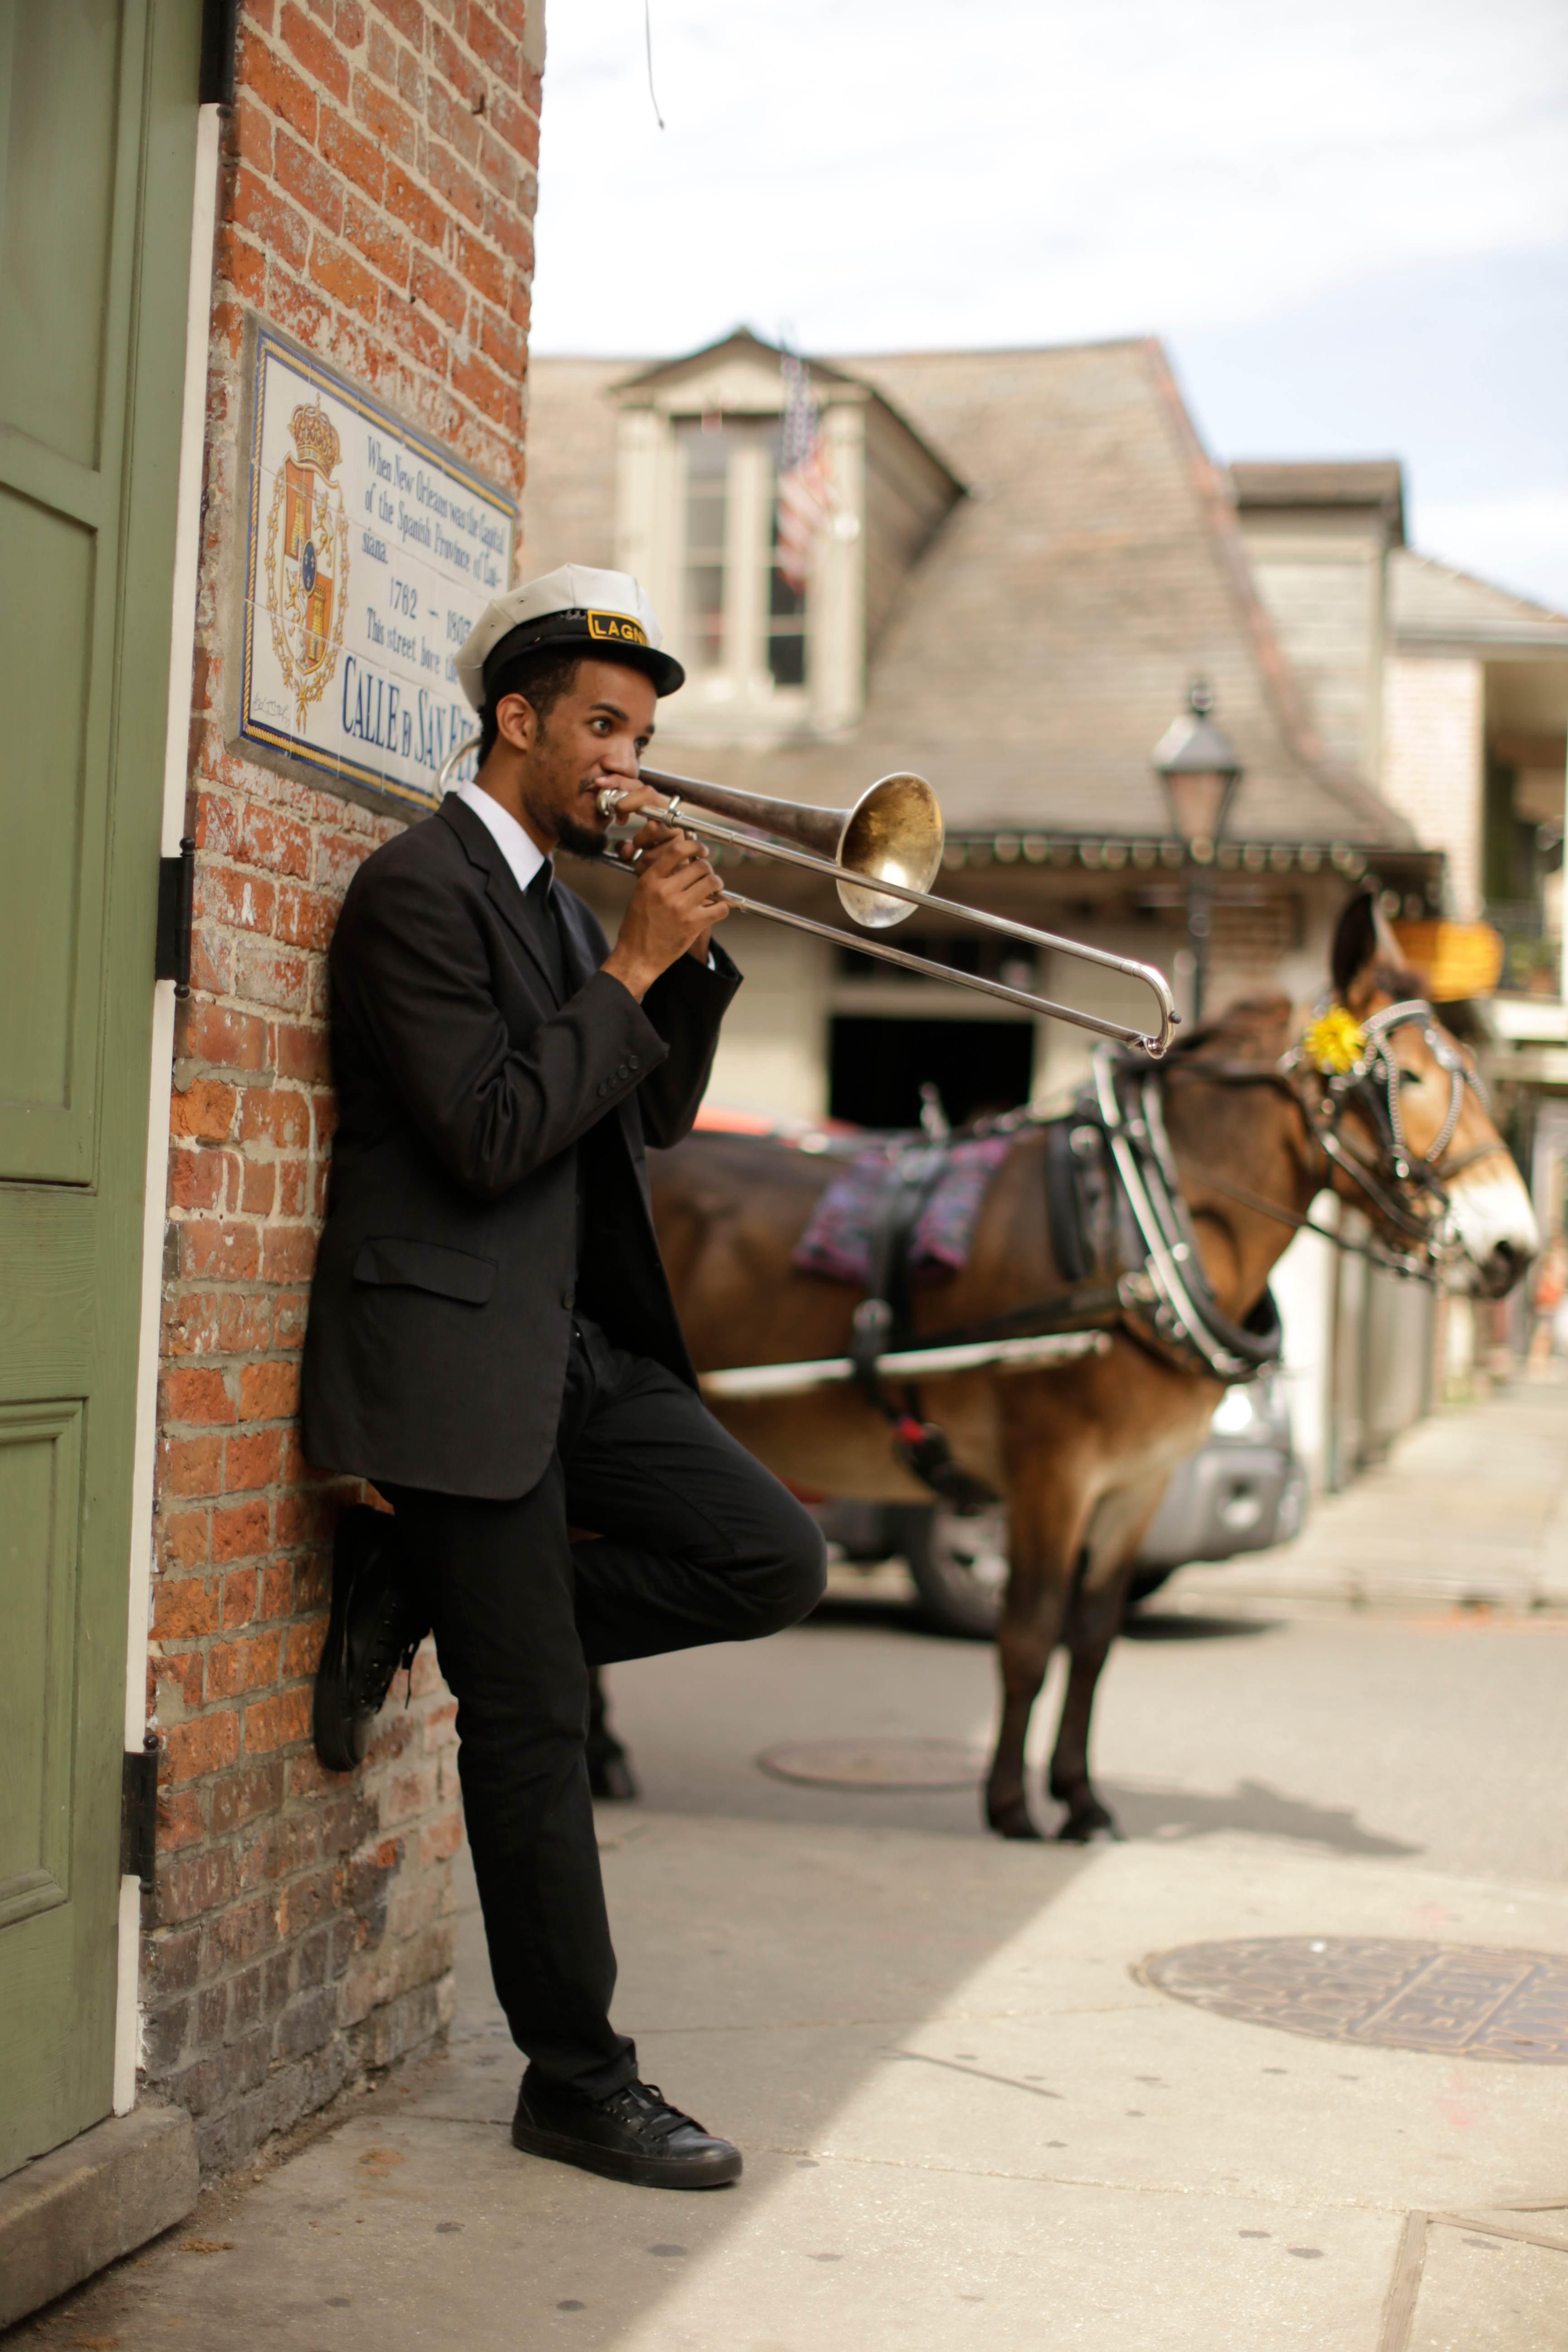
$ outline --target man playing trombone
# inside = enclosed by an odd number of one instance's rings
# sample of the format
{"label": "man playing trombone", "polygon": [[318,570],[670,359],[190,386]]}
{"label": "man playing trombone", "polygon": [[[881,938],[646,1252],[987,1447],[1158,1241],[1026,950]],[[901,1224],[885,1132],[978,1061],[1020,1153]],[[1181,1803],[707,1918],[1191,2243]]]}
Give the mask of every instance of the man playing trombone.
{"label": "man playing trombone", "polygon": [[492,604],[458,658],[459,682],[481,720],[479,774],[365,862],[350,886],[330,955],[332,1058],[340,1116],[303,1365],[303,1437],[313,1464],[372,1481],[395,1511],[395,1540],[337,1547],[331,1623],[315,1695],[317,1748],[339,1769],[353,1765],[401,1653],[428,1622],[458,1706],[460,1781],[497,1992],[527,2063],[512,2132],[519,2147],[644,2185],[706,2188],[735,2179],[742,2157],[638,2081],[635,2048],[608,2021],[615,1977],[584,1757],[589,1665],[774,1632],[806,1614],[823,1590],[823,1543],[812,1519],[701,1405],[658,1255],[647,1199],[644,1145],[673,1145],[690,1130],[739,973],[710,932],[727,911],[708,857],[690,837],[650,820],[639,834],[638,875],[613,950],[589,908],[553,876],[552,852],[602,855],[608,824],[599,795],[617,792],[620,815],[662,804],[637,779],[659,698],[684,682],[634,579],[568,565]]}

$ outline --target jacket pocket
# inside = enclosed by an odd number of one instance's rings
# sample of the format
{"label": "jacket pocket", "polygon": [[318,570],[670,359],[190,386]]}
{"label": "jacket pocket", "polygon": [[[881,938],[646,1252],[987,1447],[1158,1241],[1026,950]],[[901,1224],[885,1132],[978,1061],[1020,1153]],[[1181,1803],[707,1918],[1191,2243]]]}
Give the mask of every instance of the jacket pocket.
{"label": "jacket pocket", "polygon": [[498,1262],[445,1245],[403,1237],[378,1237],[363,1242],[353,1270],[354,1281],[374,1286],[414,1288],[476,1306],[486,1304],[492,1294]]}

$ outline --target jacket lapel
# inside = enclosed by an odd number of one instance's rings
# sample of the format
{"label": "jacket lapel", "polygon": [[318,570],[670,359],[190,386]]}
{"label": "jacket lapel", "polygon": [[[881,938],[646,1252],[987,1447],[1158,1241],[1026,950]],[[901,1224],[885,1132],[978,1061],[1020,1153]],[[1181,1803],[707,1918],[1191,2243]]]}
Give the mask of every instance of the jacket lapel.
{"label": "jacket lapel", "polygon": [[598,968],[597,957],[582,924],[578,904],[574,894],[561,886],[557,879],[555,903],[563,946],[567,985],[570,992],[574,993],[585,984]]}
{"label": "jacket lapel", "polygon": [[471,862],[484,872],[487,878],[487,894],[525,952],[551,1003],[560,1004],[552,976],[521,892],[499,844],[480,818],[453,793],[444,799],[437,814],[457,834]]}

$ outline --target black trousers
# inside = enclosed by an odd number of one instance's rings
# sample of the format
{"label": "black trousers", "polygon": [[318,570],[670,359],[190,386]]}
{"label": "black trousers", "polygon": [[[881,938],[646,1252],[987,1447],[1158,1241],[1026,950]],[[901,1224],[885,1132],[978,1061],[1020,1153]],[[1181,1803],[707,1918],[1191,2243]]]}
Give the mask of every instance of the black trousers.
{"label": "black trousers", "polygon": [[[694,1393],[661,1366],[620,1350],[586,1322],[574,1334],[555,1455],[540,1485],[521,1499],[500,1503],[389,1486],[409,1566],[426,1592],[443,1673],[457,1699],[460,1781],[496,1990],[516,2042],[542,2074],[602,2096],[636,2076],[635,2047],[611,2028],[608,2012],[616,1978],[584,1758],[590,1665],[770,1633],[799,1621],[822,1595],[825,1553],[819,1528],[789,1492],[719,1426]],[[574,1546],[568,1528],[595,1531]]]}

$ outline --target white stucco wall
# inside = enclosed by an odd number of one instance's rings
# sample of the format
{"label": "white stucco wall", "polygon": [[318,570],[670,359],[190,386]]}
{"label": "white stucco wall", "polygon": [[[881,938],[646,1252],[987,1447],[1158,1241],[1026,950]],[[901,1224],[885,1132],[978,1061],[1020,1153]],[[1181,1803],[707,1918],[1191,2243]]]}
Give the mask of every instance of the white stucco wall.
{"label": "white stucco wall", "polygon": [[1387,663],[1384,683],[1384,742],[1381,782],[1383,795],[1409,818],[1421,842],[1447,851],[1451,912],[1461,920],[1474,920],[1481,914],[1485,688],[1484,664],[1471,656],[1426,657],[1398,654]]}

